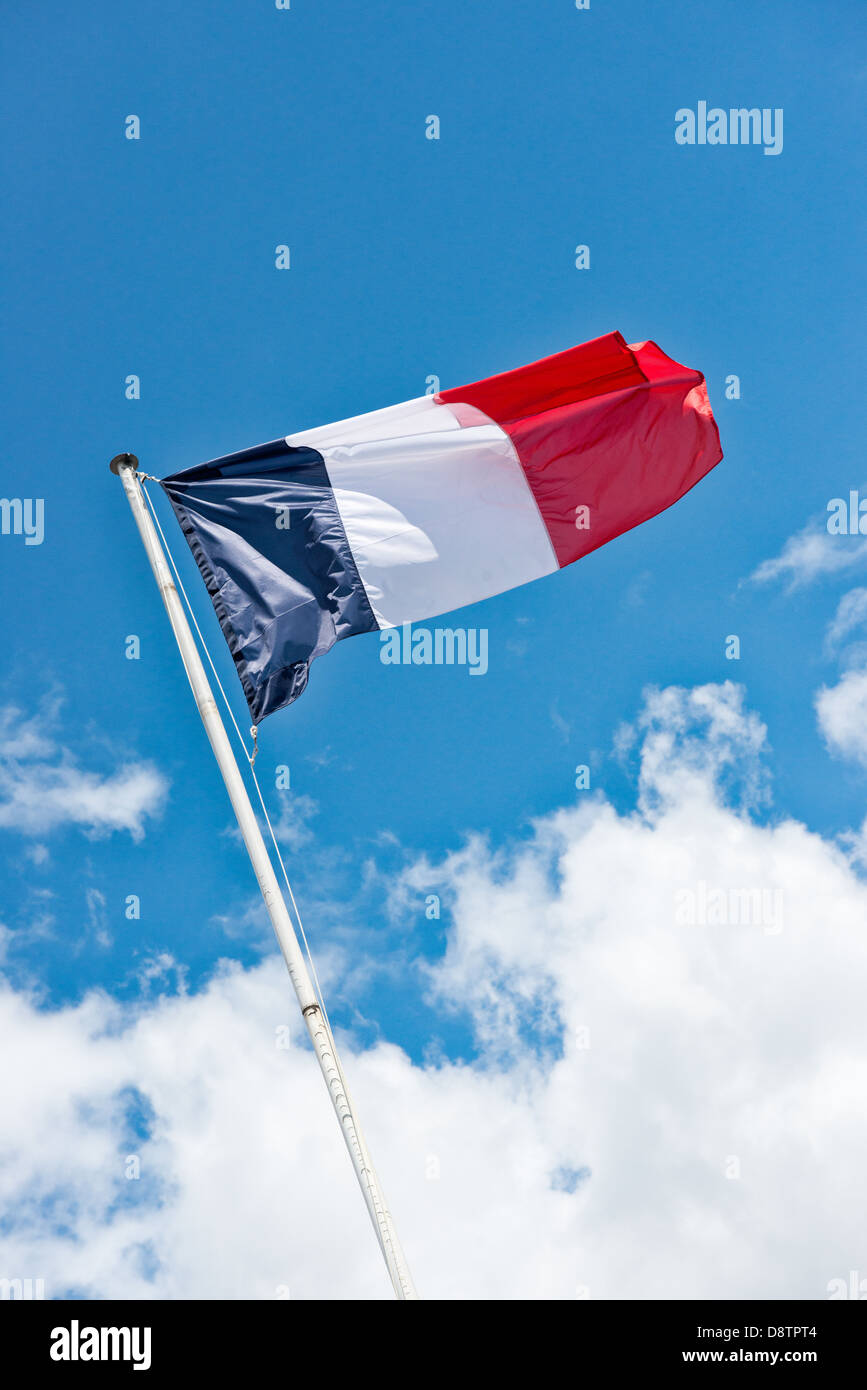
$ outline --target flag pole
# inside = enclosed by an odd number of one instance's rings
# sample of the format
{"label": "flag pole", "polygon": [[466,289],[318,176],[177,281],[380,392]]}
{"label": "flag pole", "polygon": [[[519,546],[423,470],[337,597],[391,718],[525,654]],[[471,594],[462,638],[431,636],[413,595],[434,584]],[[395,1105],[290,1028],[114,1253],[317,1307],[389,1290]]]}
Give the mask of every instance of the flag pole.
{"label": "flag pole", "polygon": [[120,478],[162,597],[204,727],[220,770],[286,965],[391,1278],[397,1299],[414,1301],[418,1297],[351,1101],[333,1035],[319,1003],[243,779],[236,760],[161,545],[143,496],[136,455],[119,453],[110,463],[111,471]]}

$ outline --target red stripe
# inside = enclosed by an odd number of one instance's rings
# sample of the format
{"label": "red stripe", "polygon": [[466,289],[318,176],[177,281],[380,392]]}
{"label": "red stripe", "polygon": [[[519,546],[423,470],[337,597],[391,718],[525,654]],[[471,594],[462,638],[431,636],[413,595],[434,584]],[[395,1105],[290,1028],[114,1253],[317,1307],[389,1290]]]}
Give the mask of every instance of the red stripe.
{"label": "red stripe", "polygon": [[[484,412],[510,435],[562,567],[671,506],[723,458],[702,374],[672,361],[652,342],[628,346],[617,332],[540,361],[468,386],[439,393],[438,399],[446,404],[467,403]],[[588,508],[589,528],[578,528],[579,508]]]}

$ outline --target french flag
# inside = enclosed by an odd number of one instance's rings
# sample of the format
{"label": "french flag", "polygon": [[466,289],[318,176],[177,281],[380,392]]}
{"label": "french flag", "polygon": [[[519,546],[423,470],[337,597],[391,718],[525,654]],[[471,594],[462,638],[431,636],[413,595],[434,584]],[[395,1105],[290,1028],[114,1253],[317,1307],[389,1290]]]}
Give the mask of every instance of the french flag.
{"label": "french flag", "polygon": [[723,458],[702,374],[676,363],[651,342],[628,345],[620,333],[612,333],[515,370],[273,441],[175,474],[161,481],[206,584],[238,670],[254,723],[295,700],[307,684],[310,662],[343,638],[437,616],[557,571],[675,503]]}

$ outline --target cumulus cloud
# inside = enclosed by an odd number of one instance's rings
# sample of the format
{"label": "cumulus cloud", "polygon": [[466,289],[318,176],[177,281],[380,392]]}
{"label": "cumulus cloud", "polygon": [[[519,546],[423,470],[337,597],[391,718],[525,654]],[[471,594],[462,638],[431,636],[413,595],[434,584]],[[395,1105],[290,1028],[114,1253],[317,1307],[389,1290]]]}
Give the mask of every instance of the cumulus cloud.
{"label": "cumulus cloud", "polygon": [[[432,1299],[826,1297],[829,1281],[867,1267],[863,1187],[867,1053],[863,1002],[867,980],[867,888],[842,850],[791,819],[759,820],[766,732],[736,686],[652,691],[634,725],[638,762],[637,808],[621,814],[597,792],[537,822],[528,838],[497,847],[477,837],[439,863],[413,863],[404,876],[403,893],[439,891],[448,910],[446,954],[421,975],[428,1000],[469,1020],[478,1045],[473,1061],[414,1064],[396,1045],[343,1039],[347,1070],[420,1291]],[[46,1278],[48,1293],[122,1297],[385,1298],[390,1295],[364,1209],[280,962],[270,958],[251,970],[227,962],[200,993],[150,996],[132,1011],[100,993],[53,1013],[8,989],[0,993],[0,1051],[19,1060],[0,1072],[0,1103],[8,1120],[0,1141],[1,1275]],[[780,895],[781,912],[767,918],[758,890]],[[130,1155],[140,1162],[140,1178],[123,1176]]]}
{"label": "cumulus cloud", "polygon": [[[111,773],[98,773],[81,767],[75,755],[55,739],[52,727],[58,718],[59,700],[53,696],[36,715],[27,718],[14,705],[0,709],[0,827],[12,829],[29,836],[41,836],[66,825],[75,825],[90,835],[98,836],[126,830],[136,840],[143,838],[146,820],[160,812],[169,788],[164,776],[148,762],[128,759]],[[37,851],[44,857],[44,846]]]}

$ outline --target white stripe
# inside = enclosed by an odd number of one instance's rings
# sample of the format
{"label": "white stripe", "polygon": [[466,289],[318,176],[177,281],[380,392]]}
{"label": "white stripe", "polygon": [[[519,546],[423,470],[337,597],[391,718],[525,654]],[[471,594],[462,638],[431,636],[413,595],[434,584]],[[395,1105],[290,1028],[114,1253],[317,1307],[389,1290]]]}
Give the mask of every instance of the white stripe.
{"label": "white stripe", "polygon": [[453,413],[445,407],[437,404],[433,396],[424,396],[412,400],[322,426],[286,437],[286,442],[291,446],[305,444],[318,450],[324,445],[371,442],[398,437],[460,428]]}
{"label": "white stripe", "polygon": [[509,437],[480,412],[459,407],[459,415],[430,397],[423,398],[286,438],[289,445],[310,445],[322,453],[353,555],[378,624],[386,627],[433,617],[551,573],[559,568],[547,531]]}

